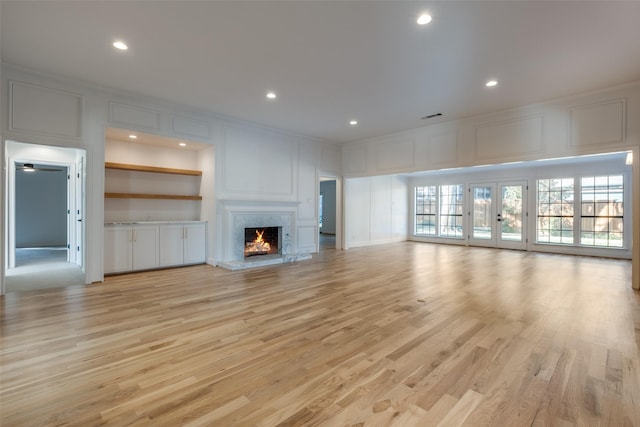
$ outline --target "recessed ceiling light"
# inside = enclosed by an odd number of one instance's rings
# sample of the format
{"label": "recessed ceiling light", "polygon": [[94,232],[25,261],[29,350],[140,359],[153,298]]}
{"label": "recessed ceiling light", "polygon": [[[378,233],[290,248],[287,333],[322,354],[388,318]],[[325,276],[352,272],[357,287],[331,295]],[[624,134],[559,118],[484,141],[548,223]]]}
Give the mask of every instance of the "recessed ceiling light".
{"label": "recessed ceiling light", "polygon": [[486,82],[485,86],[489,87],[493,87],[497,85],[498,84],[497,80],[490,80]]}
{"label": "recessed ceiling light", "polygon": [[130,134],[129,137],[131,139],[136,139],[138,138],[137,135],[133,134]]}
{"label": "recessed ceiling light", "polygon": [[428,14],[423,14],[418,17],[417,22],[420,25],[425,25],[432,21],[432,17]]}
{"label": "recessed ceiling light", "polygon": [[184,142],[180,142],[179,145],[181,147],[186,147],[187,144]]}
{"label": "recessed ceiling light", "polygon": [[120,40],[113,42],[113,46],[117,49],[122,50],[127,50],[128,48],[127,44]]}
{"label": "recessed ceiling light", "polygon": [[267,98],[270,99],[275,99],[277,97],[275,92],[268,92],[266,95]]}
{"label": "recessed ceiling light", "polygon": [[350,120],[349,124],[353,126],[357,125],[358,123],[358,121],[356,120]]}

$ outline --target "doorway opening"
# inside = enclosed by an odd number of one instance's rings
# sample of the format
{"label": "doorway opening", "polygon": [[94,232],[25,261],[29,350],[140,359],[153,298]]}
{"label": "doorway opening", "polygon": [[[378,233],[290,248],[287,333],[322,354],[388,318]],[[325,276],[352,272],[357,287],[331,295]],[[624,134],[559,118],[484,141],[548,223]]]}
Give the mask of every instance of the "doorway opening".
{"label": "doorway opening", "polygon": [[5,155],[6,179],[5,231],[6,235],[4,264],[7,292],[66,286],[76,284],[85,284],[84,245],[85,178],[84,169],[86,153],[83,149],[56,147],[7,141]]}
{"label": "doorway opening", "polygon": [[319,252],[323,249],[328,249],[339,248],[339,241],[337,241],[337,236],[339,232],[338,216],[339,196],[338,182],[336,178],[328,177],[320,177],[318,208]]}

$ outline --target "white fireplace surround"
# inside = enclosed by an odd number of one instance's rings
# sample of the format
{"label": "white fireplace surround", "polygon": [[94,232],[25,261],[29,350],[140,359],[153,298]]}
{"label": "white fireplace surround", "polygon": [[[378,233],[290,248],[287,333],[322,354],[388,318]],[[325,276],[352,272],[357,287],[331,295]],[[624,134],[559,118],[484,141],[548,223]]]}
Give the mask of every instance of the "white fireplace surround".
{"label": "white fireplace surround", "polygon": [[272,201],[268,202],[219,200],[219,204],[222,208],[220,212],[222,217],[223,243],[224,252],[219,265],[228,268],[236,269],[265,265],[265,263],[258,260],[245,261],[244,257],[245,233],[245,228],[256,227],[281,227],[281,244],[279,261],[270,263],[279,263],[301,259],[296,253],[296,240],[294,235],[296,228],[296,212],[299,202],[278,202]]}

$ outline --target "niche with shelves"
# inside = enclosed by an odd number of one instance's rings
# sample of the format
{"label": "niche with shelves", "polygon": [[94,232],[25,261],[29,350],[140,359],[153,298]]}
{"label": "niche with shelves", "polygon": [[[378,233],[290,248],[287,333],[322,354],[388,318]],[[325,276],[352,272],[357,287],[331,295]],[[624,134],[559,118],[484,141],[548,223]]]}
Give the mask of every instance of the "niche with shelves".
{"label": "niche with shelves", "polygon": [[188,147],[179,147],[178,141],[146,134],[137,133],[138,137],[137,141],[127,140],[131,132],[108,129],[105,143],[104,222],[177,221],[193,221],[208,220],[202,216],[202,199],[212,197],[210,185],[202,185],[203,170],[214,167],[203,161],[199,156],[211,147],[204,144],[190,143]]}
{"label": "niche with shelves", "polygon": [[[200,177],[203,171],[194,170],[149,166],[128,164],[109,162],[105,162],[105,170],[112,170],[133,172],[137,172],[145,174],[151,173],[162,174],[187,176]],[[148,193],[116,192],[105,192],[105,198],[144,199],[179,200],[202,200],[202,196],[195,194],[184,194]],[[130,176],[127,174],[126,179],[135,179],[135,175]],[[112,176],[114,182],[118,178]],[[140,182],[145,182],[143,178]]]}

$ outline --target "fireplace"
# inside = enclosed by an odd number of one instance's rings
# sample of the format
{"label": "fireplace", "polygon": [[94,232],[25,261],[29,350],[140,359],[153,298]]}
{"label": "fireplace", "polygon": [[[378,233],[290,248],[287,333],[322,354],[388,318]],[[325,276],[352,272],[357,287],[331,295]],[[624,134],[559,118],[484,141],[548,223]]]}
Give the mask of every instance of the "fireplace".
{"label": "fireplace", "polygon": [[264,255],[277,254],[281,254],[281,231],[282,227],[250,227],[244,229],[244,258]]}
{"label": "fireplace", "polygon": [[[230,270],[238,270],[286,263],[311,259],[311,255],[307,253],[296,253],[296,214],[299,202],[224,200],[220,199],[218,205],[221,223],[223,224],[222,237],[223,246],[220,259],[216,264]],[[271,227],[276,228],[279,236],[272,241],[268,241],[270,253],[265,255],[245,256],[246,241],[248,236],[246,229],[251,227],[250,236],[252,242],[258,237],[255,230],[261,231]],[[265,232],[261,238],[269,240],[271,233]]]}

